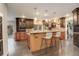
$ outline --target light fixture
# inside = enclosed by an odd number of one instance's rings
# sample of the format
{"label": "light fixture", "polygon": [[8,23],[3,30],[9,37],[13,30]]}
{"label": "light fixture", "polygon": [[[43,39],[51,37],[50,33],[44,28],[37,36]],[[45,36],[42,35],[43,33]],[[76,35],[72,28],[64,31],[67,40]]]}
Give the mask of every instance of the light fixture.
{"label": "light fixture", "polygon": [[[35,20],[42,17],[41,16],[41,15],[39,11],[37,11],[37,8],[34,8],[34,15],[35,13],[34,18]],[[43,14],[44,20],[45,18],[47,22],[48,10],[45,10],[45,13]]]}
{"label": "light fixture", "polygon": [[48,22],[48,19],[45,19],[46,22]]}
{"label": "light fixture", "polygon": [[37,20],[36,16],[34,19],[35,20]]}
{"label": "light fixture", "polygon": [[53,12],[53,16],[52,19],[54,23],[56,19],[55,16],[56,12]]}
{"label": "light fixture", "polygon": [[71,15],[67,14],[66,13],[66,17],[69,17]]}
{"label": "light fixture", "polygon": [[48,14],[44,14],[45,17],[49,15]]}
{"label": "light fixture", "polygon": [[34,8],[36,16],[37,15],[38,16],[40,14],[37,10],[37,8]]}
{"label": "light fixture", "polygon": [[23,13],[22,18],[25,18],[25,15]]}
{"label": "light fixture", "polygon": [[34,20],[37,20],[37,16],[39,15],[39,12],[37,12],[37,8],[34,8],[35,13],[34,11],[35,15],[34,16]]}
{"label": "light fixture", "polygon": [[53,19],[55,16],[56,12],[53,12]]}
{"label": "light fixture", "polygon": [[39,15],[39,12],[36,12],[36,15]]}
{"label": "light fixture", "polygon": [[47,13],[48,11],[49,10],[45,10],[45,14],[44,15],[45,17],[49,15]]}

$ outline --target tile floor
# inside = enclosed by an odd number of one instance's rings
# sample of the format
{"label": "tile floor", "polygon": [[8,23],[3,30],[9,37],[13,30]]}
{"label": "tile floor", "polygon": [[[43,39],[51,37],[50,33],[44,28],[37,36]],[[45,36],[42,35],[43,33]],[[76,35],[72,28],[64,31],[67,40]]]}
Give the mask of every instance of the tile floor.
{"label": "tile floor", "polygon": [[[61,50],[61,47],[60,49],[52,48],[48,48],[48,53],[41,56],[79,56],[79,48],[73,45],[73,39],[71,38],[67,40],[63,43],[62,42],[63,46]],[[26,42],[24,41],[20,42],[22,41],[15,41],[11,35],[8,39],[8,46],[9,56],[37,56],[41,53],[38,52],[34,54],[31,53],[26,46]],[[41,51],[44,52],[44,50]]]}

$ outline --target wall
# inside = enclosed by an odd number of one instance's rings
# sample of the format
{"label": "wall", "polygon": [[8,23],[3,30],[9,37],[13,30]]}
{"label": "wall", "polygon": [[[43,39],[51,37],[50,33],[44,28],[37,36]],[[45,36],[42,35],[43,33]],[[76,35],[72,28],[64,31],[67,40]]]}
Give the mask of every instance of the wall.
{"label": "wall", "polygon": [[[13,34],[12,34],[14,38],[14,34],[16,31],[16,21],[8,21],[8,25],[13,26]],[[10,17],[9,19],[11,19]]]}
{"label": "wall", "polygon": [[13,36],[16,31],[16,14],[15,13],[11,13],[13,12],[9,10],[8,6],[7,5],[8,13],[8,25],[14,26],[13,27]]}
{"label": "wall", "polygon": [[2,22],[3,28],[2,27],[3,31],[3,55],[7,55],[8,51],[8,46],[7,42],[8,44],[7,33],[7,9],[5,4],[0,3],[0,16],[2,16],[3,24]]}

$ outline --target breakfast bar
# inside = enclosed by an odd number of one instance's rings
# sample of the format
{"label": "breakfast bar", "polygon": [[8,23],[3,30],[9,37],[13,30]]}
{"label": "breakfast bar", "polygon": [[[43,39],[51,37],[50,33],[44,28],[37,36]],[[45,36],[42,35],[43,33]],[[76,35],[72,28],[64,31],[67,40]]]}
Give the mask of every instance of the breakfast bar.
{"label": "breakfast bar", "polygon": [[[45,37],[46,33],[51,32],[53,37],[53,33],[56,33],[56,32],[61,32],[61,33],[64,33],[63,35],[65,35],[65,32],[64,29],[61,28],[61,29],[45,30],[45,31],[32,31],[32,32],[30,32],[30,49],[31,49],[31,52],[35,52],[40,50],[40,46],[42,41],[42,38]],[[43,43],[43,46],[41,47],[41,49],[44,49],[45,48],[45,43]],[[50,40],[48,40],[47,44],[48,44],[48,47],[50,47]],[[54,40],[53,40],[53,44],[52,45],[54,45],[55,42],[54,42]],[[57,42],[57,47],[58,47],[59,43]],[[54,39],[52,38],[52,39]],[[64,38],[65,39],[65,38]]]}

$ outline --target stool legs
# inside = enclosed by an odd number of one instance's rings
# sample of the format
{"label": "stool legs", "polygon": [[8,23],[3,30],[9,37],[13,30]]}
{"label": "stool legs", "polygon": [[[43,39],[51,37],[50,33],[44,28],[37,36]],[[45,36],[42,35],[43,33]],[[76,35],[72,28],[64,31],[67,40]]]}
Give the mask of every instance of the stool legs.
{"label": "stool legs", "polygon": [[54,47],[53,46],[53,42],[51,38],[50,46]]}
{"label": "stool legs", "polygon": [[[54,42],[53,43],[51,38],[51,45],[50,46],[53,45],[55,47],[57,46],[56,39],[55,37],[53,38]],[[53,44],[54,43],[54,44]]]}

